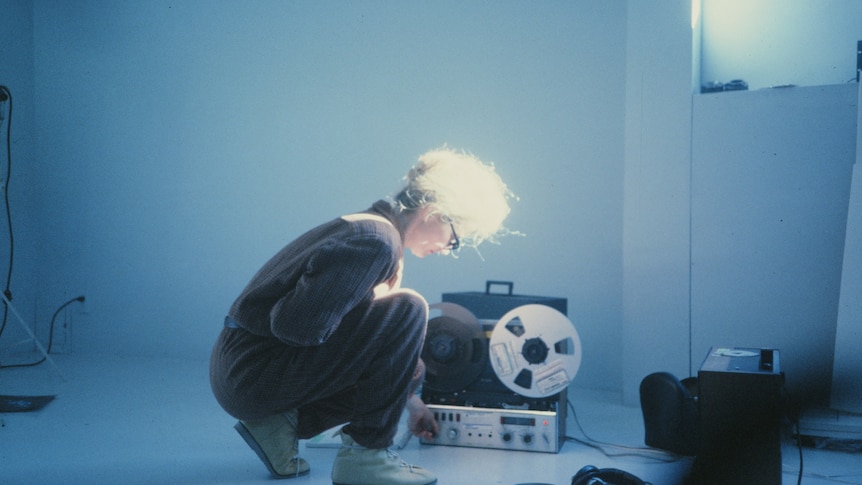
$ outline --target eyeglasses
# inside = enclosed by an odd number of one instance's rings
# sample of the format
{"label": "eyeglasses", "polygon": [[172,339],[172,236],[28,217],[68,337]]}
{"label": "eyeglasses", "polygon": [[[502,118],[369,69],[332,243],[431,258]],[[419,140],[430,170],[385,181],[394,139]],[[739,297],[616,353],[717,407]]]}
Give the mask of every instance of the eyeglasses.
{"label": "eyeglasses", "polygon": [[458,236],[454,228],[454,226],[450,221],[450,226],[452,234],[452,238],[448,244],[445,248],[446,250],[453,251],[458,250],[460,246],[460,241]]}

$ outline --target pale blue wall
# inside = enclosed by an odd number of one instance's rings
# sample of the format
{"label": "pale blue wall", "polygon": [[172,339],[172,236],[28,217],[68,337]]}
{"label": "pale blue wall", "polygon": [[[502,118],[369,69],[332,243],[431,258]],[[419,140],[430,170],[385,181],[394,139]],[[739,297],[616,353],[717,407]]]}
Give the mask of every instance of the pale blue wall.
{"label": "pale blue wall", "polygon": [[623,241],[623,355],[623,396],[626,403],[639,406],[639,383],[651,372],[666,371],[682,377],[688,375],[690,314],[689,290],[691,110],[692,36],[690,2],[686,0],[657,2],[629,2],[628,9],[626,88],[626,114]]}
{"label": "pale blue wall", "polygon": [[[486,279],[511,279],[518,293],[566,297],[585,349],[577,386],[624,390],[627,403],[636,403],[637,382],[646,374],[661,369],[684,375],[701,356],[690,354],[689,248],[692,44],[689,0],[669,2],[363,2],[95,1],[0,0],[4,13],[0,31],[0,81],[16,93],[15,176],[10,192],[17,221],[15,294],[17,303],[45,337],[51,313],[66,299],[84,293],[87,303],[64,314],[73,327],[73,352],[206,356],[228,305],[258,266],[291,237],[321,221],[365,206],[396,188],[403,173],[420,152],[447,142],[493,161],[518,196],[509,225],[528,234],[481,248],[485,260],[468,251],[458,260],[409,258],[405,282],[435,301],[443,291],[481,290]],[[0,346],[17,339],[12,326]]]}
{"label": "pale blue wall", "polygon": [[444,291],[481,290],[486,279],[514,279],[517,293],[566,297],[586,350],[579,385],[614,388],[620,381],[619,355],[625,42],[625,2],[590,2],[212,2],[34,1],[35,165],[21,168],[39,206],[18,218],[39,221],[40,233],[19,244],[38,244],[38,295],[31,302],[44,335],[48,317],[66,295],[86,294],[85,314],[74,316],[74,351],[206,356],[230,302],[261,263],[292,237],[320,221],[365,207],[396,188],[404,172],[422,151],[447,143],[492,161],[519,197],[509,225],[527,234],[481,248],[484,261],[467,250],[459,260],[408,258],[405,282],[436,302]]}
{"label": "pale blue wall", "polygon": [[[28,173],[34,169],[36,162],[34,158],[35,145],[34,138],[35,126],[33,84],[34,69],[33,56],[33,14],[31,2],[3,1],[0,5],[2,12],[0,16],[0,85],[6,86],[12,94],[12,100],[0,104],[0,111],[6,119],[0,122],[0,181],[5,186],[8,177],[8,194],[12,208],[12,228],[14,236],[18,241],[14,248],[10,288],[13,308],[28,322],[34,321],[34,297],[38,283],[35,275],[38,271],[40,252],[39,246],[39,223],[30,216],[35,213],[39,200],[37,184]],[[0,349],[16,352],[35,350],[14,312],[9,312],[6,319]],[[9,229],[4,208],[0,213],[0,290],[5,290],[10,258]],[[11,173],[7,173],[7,136],[10,120],[12,125],[11,140],[12,166]],[[0,364],[8,363],[0,353]],[[0,307],[0,318],[4,315]]]}
{"label": "pale blue wall", "polygon": [[824,402],[830,387],[852,169],[856,156],[857,83],[759,90],[696,96],[694,104],[692,145],[692,302],[691,307],[692,347],[697,359],[692,366],[696,371],[713,345],[779,349],[786,388],[796,398]]}

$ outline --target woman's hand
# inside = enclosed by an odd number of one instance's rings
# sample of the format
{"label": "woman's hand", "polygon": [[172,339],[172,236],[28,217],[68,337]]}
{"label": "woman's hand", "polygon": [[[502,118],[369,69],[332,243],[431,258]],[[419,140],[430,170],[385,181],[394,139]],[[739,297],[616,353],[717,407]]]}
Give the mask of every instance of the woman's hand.
{"label": "woman's hand", "polygon": [[407,400],[406,408],[409,414],[407,423],[411,433],[416,436],[430,441],[434,439],[438,433],[438,425],[432,413],[417,395],[413,394]]}

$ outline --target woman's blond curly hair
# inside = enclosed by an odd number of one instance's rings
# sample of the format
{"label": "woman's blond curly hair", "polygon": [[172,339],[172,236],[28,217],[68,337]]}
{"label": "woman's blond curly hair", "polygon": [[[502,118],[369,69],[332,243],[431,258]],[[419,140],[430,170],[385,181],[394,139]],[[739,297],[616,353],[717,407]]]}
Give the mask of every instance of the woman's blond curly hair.
{"label": "woman's blond curly hair", "polygon": [[483,162],[471,154],[443,147],[423,153],[404,179],[406,184],[393,198],[393,206],[400,211],[411,211],[427,206],[431,207],[430,215],[440,214],[444,219],[454,224],[463,245],[475,247],[484,241],[496,242],[497,237],[510,233],[503,224],[510,211],[509,200],[515,197],[497,173],[493,164]]}

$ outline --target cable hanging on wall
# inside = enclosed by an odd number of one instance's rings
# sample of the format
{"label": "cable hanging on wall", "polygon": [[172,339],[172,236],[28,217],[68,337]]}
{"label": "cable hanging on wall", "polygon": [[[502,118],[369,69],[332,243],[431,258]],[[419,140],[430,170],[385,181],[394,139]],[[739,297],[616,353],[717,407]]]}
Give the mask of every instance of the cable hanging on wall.
{"label": "cable hanging on wall", "polygon": [[[11,154],[11,125],[13,109],[13,101],[11,92],[8,87],[0,85],[0,127],[5,121],[6,127],[6,168],[3,186],[3,197],[8,230],[9,250],[8,268],[6,275],[5,287],[0,295],[0,300],[3,304],[3,315],[0,324],[0,337],[2,337],[7,325],[10,310],[18,320],[37,348],[43,355],[42,359],[30,364],[0,365],[0,369],[14,367],[23,367],[37,365],[46,361],[50,362],[62,377],[62,374],[49,355],[53,341],[54,323],[60,311],[73,302],[83,302],[85,297],[81,296],[72,299],[60,306],[54,314],[51,321],[48,348],[44,348],[34,333],[12,304],[11,279],[13,272],[14,250],[14,233],[12,227],[11,211],[9,197],[9,187],[11,176],[12,159]],[[8,101],[8,108],[5,106]]]}
{"label": "cable hanging on wall", "polygon": [[[11,153],[11,129],[13,109],[13,100],[11,91],[5,86],[0,85],[0,127],[5,120],[6,128],[6,168],[3,187],[3,193],[9,243],[8,266],[3,294],[6,300],[12,300],[11,285],[11,279],[13,270],[14,252],[14,234],[12,226],[11,212],[9,200],[9,185],[11,177],[12,158]],[[0,336],[2,336],[8,320],[8,305],[4,305],[2,322],[0,322]],[[8,108],[5,107],[8,101]]]}

